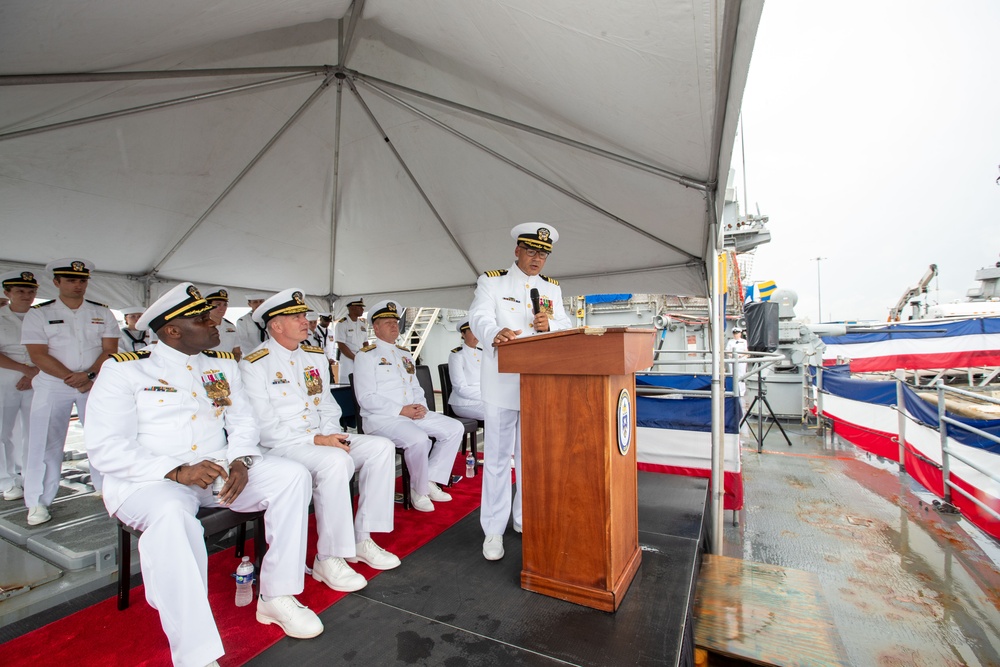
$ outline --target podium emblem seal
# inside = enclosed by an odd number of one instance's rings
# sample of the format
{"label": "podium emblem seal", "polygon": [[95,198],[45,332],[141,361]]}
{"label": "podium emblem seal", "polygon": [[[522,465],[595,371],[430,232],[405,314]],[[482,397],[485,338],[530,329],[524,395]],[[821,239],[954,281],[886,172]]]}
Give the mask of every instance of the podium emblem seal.
{"label": "podium emblem seal", "polygon": [[619,450],[622,455],[627,455],[631,444],[632,418],[632,403],[630,395],[627,389],[623,389],[619,395],[617,413],[617,424],[618,446]]}

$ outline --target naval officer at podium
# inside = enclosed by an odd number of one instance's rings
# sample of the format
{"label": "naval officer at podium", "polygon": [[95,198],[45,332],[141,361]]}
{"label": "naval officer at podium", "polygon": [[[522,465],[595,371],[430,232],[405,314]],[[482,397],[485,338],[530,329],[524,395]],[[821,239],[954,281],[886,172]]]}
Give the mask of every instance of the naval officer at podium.
{"label": "naval officer at podium", "polygon": [[[471,330],[483,344],[481,388],[485,411],[484,446],[484,475],[482,485],[481,524],[485,534],[483,553],[486,560],[498,560],[504,556],[503,535],[512,510],[515,531],[521,532],[521,478],[520,375],[498,372],[497,345],[505,341],[536,334],[573,328],[564,308],[562,293],[557,281],[540,273],[559,236],[552,226],[534,221],[515,226],[510,234],[515,240],[515,263],[508,269],[486,272],[479,277],[469,316]],[[513,453],[518,484],[511,506],[509,461]]]}

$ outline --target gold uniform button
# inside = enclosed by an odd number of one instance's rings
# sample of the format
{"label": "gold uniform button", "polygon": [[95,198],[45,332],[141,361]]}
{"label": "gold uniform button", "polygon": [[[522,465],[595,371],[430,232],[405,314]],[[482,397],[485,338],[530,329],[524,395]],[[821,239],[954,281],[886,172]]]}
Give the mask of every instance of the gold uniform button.
{"label": "gold uniform button", "polygon": [[196,398],[197,398],[197,392],[192,392],[192,396]]}
{"label": "gold uniform button", "polygon": [[193,371],[193,367],[189,365],[187,365],[187,370],[191,371],[192,369]]}
{"label": "gold uniform button", "polygon": [[160,400],[157,402],[162,403],[165,401],[163,399],[158,399]]}
{"label": "gold uniform button", "polygon": [[197,415],[192,415],[191,418],[192,420],[196,420]]}
{"label": "gold uniform button", "polygon": [[194,444],[191,446],[191,450],[193,451],[197,450],[197,446],[198,445]]}

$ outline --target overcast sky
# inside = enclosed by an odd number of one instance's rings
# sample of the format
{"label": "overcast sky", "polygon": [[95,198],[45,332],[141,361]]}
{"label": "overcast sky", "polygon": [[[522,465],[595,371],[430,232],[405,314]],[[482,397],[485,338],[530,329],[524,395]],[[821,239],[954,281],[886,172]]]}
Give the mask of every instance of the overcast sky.
{"label": "overcast sky", "polygon": [[823,3],[798,0],[767,0],[758,31],[743,103],[747,198],[744,194],[740,137],[736,141],[733,163],[740,199],[769,216],[773,242],[756,250],[752,280],[771,280],[798,293],[797,316],[817,320],[817,262],[809,258],[826,257],[821,263],[823,320],[884,319],[906,288],[916,283],[931,263],[938,264],[939,276],[931,285],[931,299],[943,303],[962,299],[974,283],[974,270],[1000,262],[1000,99],[1000,0],[849,0]]}

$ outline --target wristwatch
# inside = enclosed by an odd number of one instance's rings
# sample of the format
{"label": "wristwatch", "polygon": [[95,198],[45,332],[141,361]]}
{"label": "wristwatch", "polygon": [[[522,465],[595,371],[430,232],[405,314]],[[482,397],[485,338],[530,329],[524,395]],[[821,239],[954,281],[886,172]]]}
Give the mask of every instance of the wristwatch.
{"label": "wristwatch", "polygon": [[96,377],[96,373],[92,371],[87,373],[87,379],[93,381]]}
{"label": "wristwatch", "polygon": [[239,457],[233,460],[235,461],[241,461],[248,470],[252,467],[254,462],[251,456],[248,455],[246,456]]}

